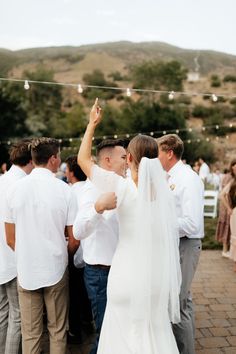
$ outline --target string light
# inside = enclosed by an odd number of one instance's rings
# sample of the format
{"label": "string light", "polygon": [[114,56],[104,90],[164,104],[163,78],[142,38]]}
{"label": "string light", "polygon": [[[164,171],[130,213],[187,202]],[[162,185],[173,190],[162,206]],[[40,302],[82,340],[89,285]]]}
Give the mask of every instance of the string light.
{"label": "string light", "polygon": [[171,91],[168,96],[169,100],[173,100],[174,99],[174,95],[175,95],[174,91]]}
{"label": "string light", "polygon": [[[112,135],[97,136],[93,137],[93,140],[97,139],[102,139],[113,138],[117,139],[118,137],[121,138],[125,138],[123,137],[129,138],[137,135],[138,134],[144,134],[154,136],[165,135],[171,133],[176,133],[176,134],[184,132],[190,132],[188,131],[200,133],[202,131],[207,132],[205,131],[215,129],[219,130],[221,128],[236,128],[236,123],[229,123],[231,124],[213,125],[205,126],[193,128],[182,128],[165,130],[161,130],[149,132],[142,132],[124,133]],[[64,142],[81,141],[82,141],[83,137],[75,138],[70,137],[72,138],[59,138],[58,140],[60,144]],[[5,141],[0,141],[0,144],[6,144],[10,145],[14,140],[11,143],[10,139]],[[227,140],[229,137],[227,134],[226,136]],[[201,140],[197,139],[198,143]]]}
{"label": "string light", "polygon": [[24,83],[24,88],[25,90],[29,90],[30,88],[30,86],[28,80],[25,80]]}
{"label": "string light", "polygon": [[218,101],[218,97],[214,94],[212,94],[212,100],[213,102],[217,102]]}
{"label": "string light", "polygon": [[128,89],[127,87],[126,92],[127,97],[129,97],[133,94],[132,93],[129,87]]}
{"label": "string light", "polygon": [[79,94],[80,92],[80,94],[83,93],[83,88],[81,84],[78,84],[77,90]]}
{"label": "string light", "polygon": [[[109,86],[89,85],[85,85],[78,84],[59,82],[42,81],[21,79],[7,78],[1,77],[0,81],[17,82],[24,82],[24,87],[27,91],[30,87],[30,83],[35,84],[54,85],[66,87],[73,87],[77,88],[78,92],[85,88],[106,89],[126,92],[126,95],[130,97],[132,94],[132,92],[151,93],[164,94],[168,94],[169,100],[173,99],[176,94],[180,95],[193,96],[191,97],[198,96],[207,97],[211,98],[215,103],[219,97],[224,98],[229,98],[231,99],[236,98],[236,94],[232,94],[232,95],[220,93],[216,95],[216,94],[200,92],[193,92],[171,91],[163,90],[143,89],[135,88],[129,89],[131,88],[115,87]],[[81,93],[84,91],[80,92]]]}

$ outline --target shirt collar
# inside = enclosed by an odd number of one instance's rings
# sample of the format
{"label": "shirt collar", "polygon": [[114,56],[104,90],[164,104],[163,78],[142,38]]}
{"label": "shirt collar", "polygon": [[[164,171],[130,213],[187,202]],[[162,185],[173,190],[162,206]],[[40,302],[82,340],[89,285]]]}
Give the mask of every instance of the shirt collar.
{"label": "shirt collar", "polygon": [[55,177],[54,173],[47,168],[41,167],[36,167],[32,170],[31,175],[42,176],[48,176]]}
{"label": "shirt collar", "polygon": [[16,165],[12,165],[8,172],[10,174],[12,174],[24,177],[25,175],[26,177],[26,172],[20,167]]}
{"label": "shirt collar", "polygon": [[168,172],[167,174],[171,177],[172,176],[177,173],[178,169],[179,171],[183,165],[183,164],[182,160],[179,160]]}

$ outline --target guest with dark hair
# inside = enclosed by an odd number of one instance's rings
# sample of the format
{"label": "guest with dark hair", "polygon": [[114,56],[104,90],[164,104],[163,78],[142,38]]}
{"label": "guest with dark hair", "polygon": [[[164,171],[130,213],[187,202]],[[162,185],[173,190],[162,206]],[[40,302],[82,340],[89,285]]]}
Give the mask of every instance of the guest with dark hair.
{"label": "guest with dark hair", "polygon": [[4,224],[4,218],[6,206],[6,195],[10,188],[20,179],[30,173],[33,168],[32,160],[29,145],[31,141],[27,139],[24,139],[15,144],[12,145],[10,149],[10,158],[12,165],[10,169],[5,174],[0,177],[0,257],[0,353],[14,354],[18,354],[20,346],[21,334],[21,326],[19,305],[17,287],[17,272],[14,251],[7,245]]}
{"label": "guest with dark hair", "polygon": [[[68,343],[82,343],[82,330],[87,332],[89,328],[91,333],[93,329],[91,306],[88,296],[83,277],[84,273],[84,266],[82,246],[80,244],[79,247],[74,254],[69,254],[69,324]],[[65,172],[67,181],[71,186],[72,194],[76,197],[77,203],[77,208],[83,193],[84,188],[87,177],[77,163],[77,155],[72,155],[67,158],[65,162],[66,164],[66,170]]]}
{"label": "guest with dark hair", "polygon": [[31,144],[32,159],[35,167],[31,174],[17,182],[7,195],[6,201],[7,207],[5,218],[7,244],[16,252],[19,299],[22,325],[22,341],[23,353],[40,353],[43,330],[43,309],[45,305],[47,315],[50,346],[50,353],[66,354],[66,338],[68,307],[68,276],[67,271],[68,255],[65,231],[68,238],[68,247],[71,252],[77,247],[77,241],[73,239],[72,227],[75,216],[75,209],[69,186],[53,176],[61,163],[59,143],[56,139],[48,138],[40,138],[34,140]]}

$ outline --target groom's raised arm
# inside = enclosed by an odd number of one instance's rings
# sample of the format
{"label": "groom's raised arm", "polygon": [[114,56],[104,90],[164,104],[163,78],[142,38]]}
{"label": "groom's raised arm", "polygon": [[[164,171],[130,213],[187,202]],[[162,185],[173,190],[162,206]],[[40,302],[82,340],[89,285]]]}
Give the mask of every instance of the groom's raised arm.
{"label": "groom's raised arm", "polygon": [[92,141],[95,129],[101,120],[102,116],[102,110],[98,103],[98,98],[96,98],[95,102],[91,110],[90,114],[90,118],[79,150],[77,160],[78,163],[81,168],[87,176],[88,177],[92,176],[91,175],[92,165],[93,167],[94,163],[92,160],[91,152],[92,146]]}

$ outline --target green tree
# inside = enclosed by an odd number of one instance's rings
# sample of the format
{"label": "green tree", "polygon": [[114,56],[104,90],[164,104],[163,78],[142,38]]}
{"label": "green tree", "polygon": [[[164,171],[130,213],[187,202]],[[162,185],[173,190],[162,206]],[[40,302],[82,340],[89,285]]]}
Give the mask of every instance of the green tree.
{"label": "green tree", "polygon": [[181,66],[181,64],[177,61],[171,61],[166,63],[157,61],[148,61],[138,64],[131,67],[130,74],[131,79],[134,83],[134,88],[138,88],[160,90],[169,90],[178,91],[182,90],[182,86],[183,82],[186,78],[187,70]]}
{"label": "green tree", "polygon": [[221,85],[221,81],[219,77],[219,76],[214,74],[214,75],[211,76],[211,86],[214,87],[220,87]]}
{"label": "green tree", "polygon": [[29,132],[27,128],[26,123],[27,114],[23,104],[23,100],[24,98],[22,94],[22,88],[17,84],[12,84],[1,84],[0,89],[0,139],[5,140],[11,138],[25,136]]}
{"label": "green tree", "polygon": [[[26,123],[29,130],[32,134],[37,136],[46,135],[55,136],[54,132],[57,128],[58,121],[60,121],[62,113],[61,111],[62,95],[62,90],[60,86],[56,85],[34,84],[32,83],[29,90],[25,94],[26,96],[24,106],[28,113]],[[34,72],[25,71],[23,75],[27,79],[35,81],[39,81],[54,82],[54,74],[52,70],[47,70],[40,65]]]}
{"label": "green tree", "polygon": [[[85,84],[91,86],[112,87],[117,87],[117,86],[114,82],[108,81],[106,79],[103,72],[101,70],[97,69],[90,74],[88,73],[83,76],[83,80]],[[87,98],[91,100],[96,99],[94,98],[99,97],[102,99],[108,100],[114,98],[117,93],[119,93],[119,91],[116,92],[116,91],[108,89],[104,89],[102,90],[98,88],[94,87],[95,88],[86,88],[83,93],[83,97]]]}

